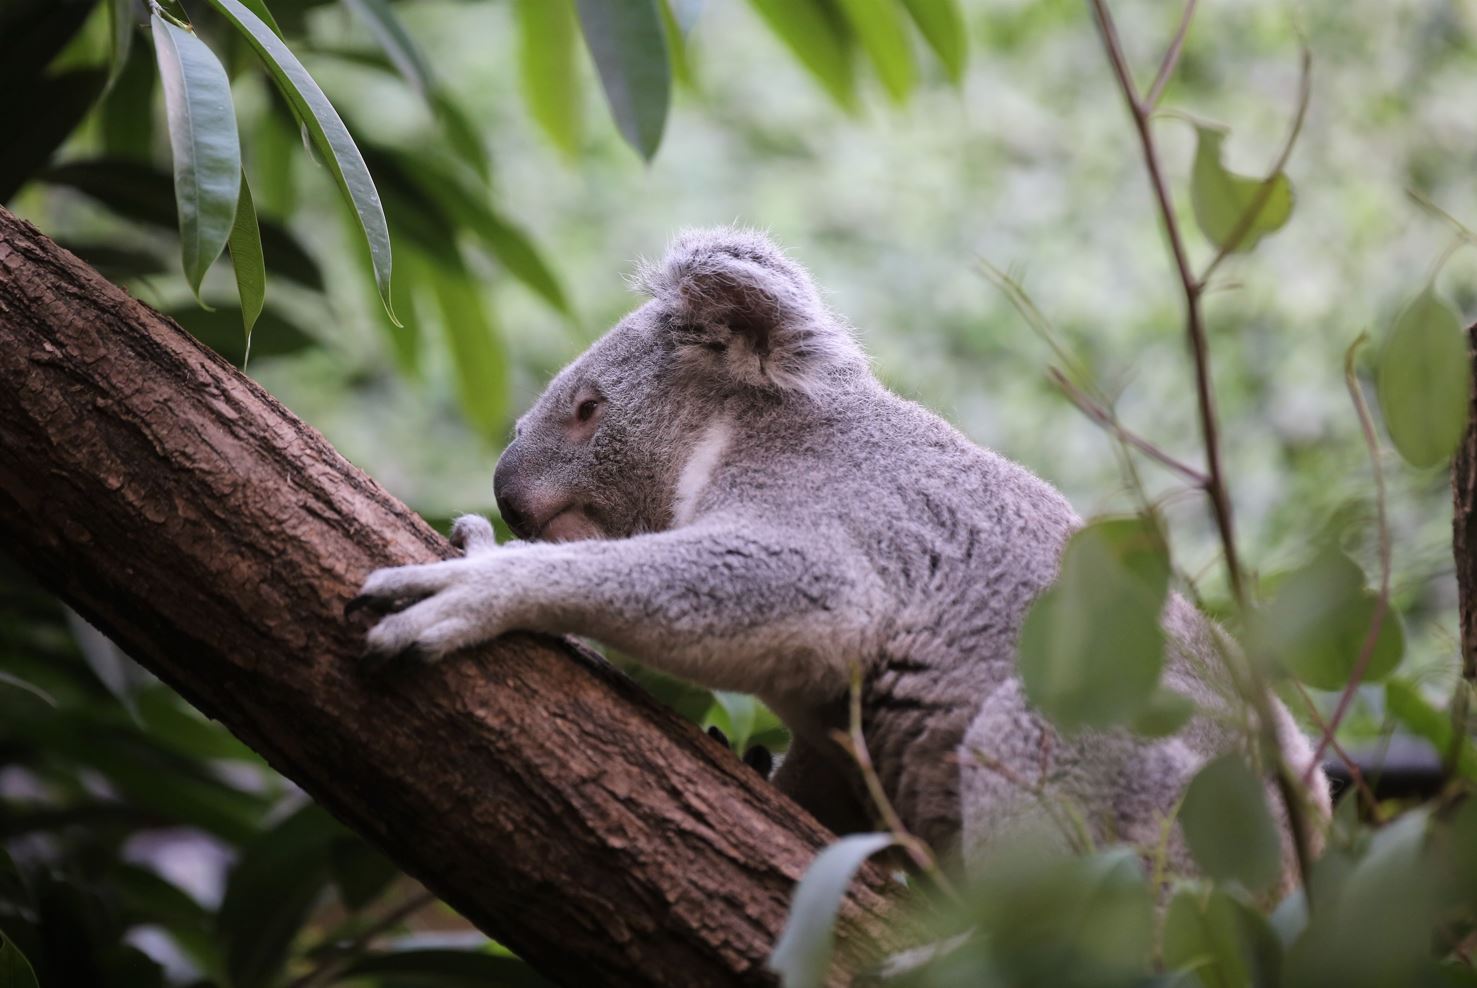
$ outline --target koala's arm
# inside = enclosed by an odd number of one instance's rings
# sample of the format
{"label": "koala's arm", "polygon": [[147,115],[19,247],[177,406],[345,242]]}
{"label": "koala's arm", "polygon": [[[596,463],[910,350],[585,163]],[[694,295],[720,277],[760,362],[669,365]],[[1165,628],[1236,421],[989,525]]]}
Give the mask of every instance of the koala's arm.
{"label": "koala's arm", "polygon": [[772,530],[746,522],[702,524],[624,539],[550,543],[520,543],[508,546],[470,545],[466,558],[376,571],[369,577],[357,602],[382,609],[404,608],[383,618],[369,634],[368,658],[382,660],[409,653],[432,661],[450,652],[516,630],[585,635],[615,647],[660,670],[716,689],[798,696],[835,695],[846,689],[849,658],[861,654],[862,632],[856,620],[863,589],[836,556],[811,547],[817,535]]}

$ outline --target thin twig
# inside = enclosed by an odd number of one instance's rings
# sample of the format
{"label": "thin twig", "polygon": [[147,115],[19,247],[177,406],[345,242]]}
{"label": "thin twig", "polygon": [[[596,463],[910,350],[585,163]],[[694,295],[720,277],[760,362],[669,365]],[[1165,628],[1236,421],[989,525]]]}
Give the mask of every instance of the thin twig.
{"label": "thin twig", "polygon": [[1322,734],[1313,759],[1302,776],[1305,784],[1310,780],[1348,710],[1372,659],[1389,608],[1392,561],[1392,549],[1386,509],[1386,489],[1380,457],[1380,450],[1371,416],[1361,390],[1355,367],[1355,360],[1358,350],[1368,339],[1368,333],[1361,333],[1347,350],[1345,358],[1345,382],[1357,415],[1370,460],[1375,483],[1380,567],[1380,589],[1370,624],[1348,681]]}
{"label": "thin twig", "polygon": [[[1304,703],[1308,717],[1312,720],[1315,726],[1329,738],[1329,745],[1345,766],[1356,789],[1365,802],[1372,820],[1377,824],[1383,823],[1383,815],[1378,801],[1372,789],[1368,784],[1358,763],[1350,756],[1326,727],[1326,723],[1309,693],[1300,683],[1294,683],[1296,691]],[[1309,765],[1318,765],[1321,760],[1316,756]],[[1310,776],[1306,776],[1303,782],[1307,782]]]}
{"label": "thin twig", "polygon": [[342,948],[336,950],[316,967],[291,983],[290,988],[314,988],[331,983],[368,950],[376,938],[398,925],[410,916],[437,901],[437,897],[429,891],[422,891],[388,912],[363,930],[351,941]]}
{"label": "thin twig", "polygon": [[955,903],[963,903],[962,896],[943,872],[929,846],[907,829],[888,797],[870,756],[863,733],[861,707],[862,675],[860,666],[853,665],[849,702],[849,731],[832,731],[833,738],[852,757],[862,774],[865,785],[884,824],[897,844],[905,851],[918,869],[929,877],[936,887]]}
{"label": "thin twig", "polygon": [[[1194,365],[1197,404],[1207,463],[1207,492],[1222,545],[1230,588],[1238,610],[1245,614],[1248,603],[1242,571],[1235,543],[1232,512],[1220,457],[1218,427],[1209,364],[1209,345],[1199,303],[1203,284],[1192,271],[1167,184],[1163,175],[1150,123],[1151,110],[1140,100],[1106,0],[1090,0],[1109,61],[1137,131],[1145,166],[1184,295],[1186,330]],[[1255,710],[1264,748],[1276,762],[1275,782],[1288,816],[1300,874],[1306,886],[1311,871],[1311,851],[1305,809],[1296,777],[1286,763],[1270,694],[1253,662],[1245,662],[1244,677],[1236,672],[1236,663],[1226,656],[1226,664],[1237,681],[1244,679],[1243,694]]]}
{"label": "thin twig", "polygon": [[1176,217],[1171,196],[1162,172],[1149,121],[1149,115],[1138,95],[1110,13],[1104,0],[1091,0],[1098,24],[1113,70],[1130,111],[1139,139],[1145,164],[1185,298],[1186,308],[1186,328],[1193,357],[1200,424],[1206,450],[1208,482],[1206,488],[1224,549],[1229,582],[1236,604],[1245,605],[1245,594],[1239,558],[1235,548],[1232,515],[1220,460],[1218,427],[1209,368],[1208,343],[1199,305],[1200,284],[1194,276]]}
{"label": "thin twig", "polygon": [[1231,233],[1222,244],[1198,280],[1199,290],[1201,294],[1219,265],[1241,245],[1270,199],[1278,179],[1283,172],[1303,126],[1311,94],[1311,52],[1305,45],[1301,52],[1298,104],[1288,134],[1272,167],[1259,186],[1253,198],[1241,215]]}
{"label": "thin twig", "polygon": [[1208,477],[1202,472],[1178,459],[1149,440],[1124,427],[1111,409],[1099,403],[1075,385],[1058,368],[1050,367],[1047,373],[1053,384],[1088,418],[1163,466],[1179,474],[1192,483],[1202,488],[1208,483]]}
{"label": "thin twig", "polygon": [[1143,101],[1144,110],[1151,113],[1157,105],[1179,61],[1191,21],[1197,4],[1197,0],[1187,0],[1177,31],[1161,62],[1160,67]]}

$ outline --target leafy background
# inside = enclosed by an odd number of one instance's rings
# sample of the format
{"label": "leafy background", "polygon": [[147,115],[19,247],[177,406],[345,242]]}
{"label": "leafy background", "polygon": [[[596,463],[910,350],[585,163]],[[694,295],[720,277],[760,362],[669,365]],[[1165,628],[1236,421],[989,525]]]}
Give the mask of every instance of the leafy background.
{"label": "leafy background", "polygon": [[[1137,510],[1109,441],[1062,398],[1043,372],[1057,358],[982,270],[985,262],[1017,278],[1115,402],[1122,421],[1191,463],[1200,452],[1175,284],[1132,135],[1085,5],[1077,0],[962,2],[962,30],[875,30],[845,2],[572,3],[537,0],[267,1],[290,44],[347,123],[382,195],[394,246],[396,327],[378,301],[361,230],[239,34],[205,2],[183,6],[228,73],[266,258],[266,307],[255,326],[247,371],[400,497],[432,519],[492,508],[491,467],[516,415],[558,368],[634,304],[621,276],[683,226],[739,221],[767,228],[808,266],[858,331],[885,381],[1061,486],[1085,516]],[[199,718],[15,571],[6,573],[0,634],[0,928],[48,983],[134,984],[533,983],[535,976],[436,905],[222,732]],[[1343,353],[1362,329],[1383,341],[1450,242],[1451,227],[1411,199],[1412,190],[1461,219],[1477,222],[1475,4],[1445,0],[1353,0],[1337,5],[1246,0],[1202,3],[1165,106],[1231,127],[1223,151],[1233,171],[1261,176],[1275,157],[1296,101],[1300,38],[1313,53],[1313,99],[1287,171],[1295,193],[1290,224],[1226,266],[1206,306],[1242,552],[1269,588],[1335,538],[1368,574],[1378,571],[1368,458],[1343,387]],[[239,363],[245,354],[237,283],[224,259],[204,278],[202,310],[180,265],[164,108],[148,32],[139,29],[105,99],[95,104],[115,50],[107,3],[16,3],[0,17],[0,81],[18,98],[0,134],[0,188],[12,207]],[[1446,470],[1404,466],[1386,443],[1395,604],[1406,645],[1390,685],[1362,686],[1340,732],[1346,746],[1373,751],[1398,726],[1409,733],[1452,694],[1458,666]],[[1164,504],[1174,558],[1216,608],[1228,608],[1214,533],[1200,499],[1176,495],[1177,478],[1148,465],[1144,483]],[[1101,888],[1105,917],[1143,913],[1124,861],[1110,858],[1052,875],[992,874],[992,895],[1053,887],[1041,908]],[[695,719],[721,728],[736,745],[784,743],[772,717],[748,700],[658,683],[653,687]],[[1147,0],[1113,5],[1130,57],[1146,76],[1173,31],[1177,11]],[[1197,132],[1189,119],[1167,116],[1155,124],[1195,257],[1209,258],[1187,195]],[[1241,899],[1218,887],[1192,900],[1205,928],[1262,931]],[[1458,250],[1435,283],[1460,313],[1477,312],[1477,257]],[[656,141],[651,23],[623,7],[662,14],[672,104]],[[613,117],[599,80],[625,53],[648,98]],[[30,15],[77,32],[41,65],[16,53],[46,50],[21,29]],[[949,4],[878,5],[897,21]],[[1370,869],[1366,833],[1348,859]],[[1326,715],[1337,693],[1309,691]],[[1034,943],[1024,919],[1012,942]]]}

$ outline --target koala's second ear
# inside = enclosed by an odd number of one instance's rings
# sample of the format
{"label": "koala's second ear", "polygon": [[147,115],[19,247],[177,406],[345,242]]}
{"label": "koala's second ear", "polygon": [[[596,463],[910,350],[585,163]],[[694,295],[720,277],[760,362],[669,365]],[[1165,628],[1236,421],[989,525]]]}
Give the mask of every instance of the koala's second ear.
{"label": "koala's second ear", "polygon": [[638,285],[660,305],[678,346],[690,350],[691,361],[745,384],[806,391],[841,365],[863,370],[866,364],[848,331],[827,310],[809,276],[760,233],[728,228],[684,232],[675,239],[661,263],[642,270]]}

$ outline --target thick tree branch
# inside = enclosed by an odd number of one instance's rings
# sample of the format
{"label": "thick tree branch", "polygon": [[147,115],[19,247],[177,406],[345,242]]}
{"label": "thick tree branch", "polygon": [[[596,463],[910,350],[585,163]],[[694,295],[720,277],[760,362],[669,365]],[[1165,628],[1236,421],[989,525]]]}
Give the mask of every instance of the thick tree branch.
{"label": "thick tree branch", "polygon": [[[0,542],[52,589],[204,712],[221,722],[463,914],[562,984],[693,986],[770,983],[762,964],[784,921],[791,889],[828,834],[717,744],[646,697],[629,682],[565,641],[514,635],[455,661],[376,679],[355,672],[362,632],[340,616],[364,575],[377,566],[434,560],[452,552],[444,541],[267,394],[164,317],[131,298],[25,223],[0,208]],[[841,979],[865,949],[890,946],[880,928],[886,879],[868,868],[843,914]]]}

